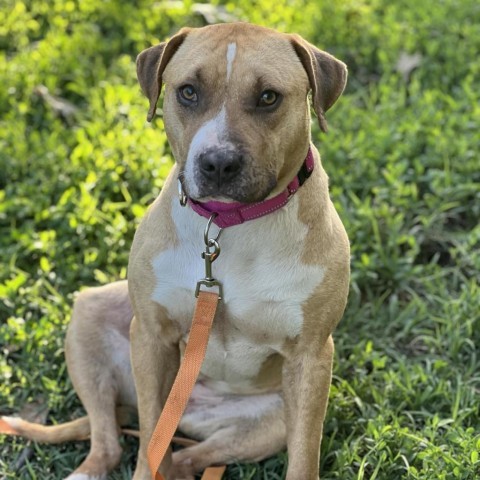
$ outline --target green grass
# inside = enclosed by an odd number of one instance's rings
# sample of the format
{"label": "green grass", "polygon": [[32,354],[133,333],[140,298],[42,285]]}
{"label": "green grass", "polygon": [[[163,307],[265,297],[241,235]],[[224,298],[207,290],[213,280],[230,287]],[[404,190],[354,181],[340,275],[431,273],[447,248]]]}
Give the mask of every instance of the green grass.
{"label": "green grass", "polygon": [[[352,242],[352,283],[348,308],[336,334],[336,361],[321,459],[322,479],[437,480],[480,478],[480,280],[480,55],[480,4],[475,0],[357,0],[310,2],[298,0],[242,0],[213,7],[209,13],[220,20],[226,15],[297,33],[349,63],[350,77],[348,90],[329,114],[330,132],[324,136],[314,124],[313,136],[331,179],[331,192]],[[75,290],[124,277],[133,233],[149,202],[158,194],[172,161],[160,117],[151,126],[144,123],[147,105],[135,81],[134,57],[140,50],[165,38],[184,25],[201,26],[204,20],[193,2],[33,0],[25,1],[3,0],[0,15],[0,413],[12,414],[36,399],[49,407],[48,422],[60,422],[82,414],[82,407],[72,391],[63,360],[63,339]],[[0,475],[7,479],[62,479],[86,456],[87,444],[37,445],[1,437]],[[260,464],[230,466],[228,479],[283,479],[287,460],[285,453]],[[39,85],[76,106],[75,114],[64,118],[43,99]],[[129,479],[134,466],[136,441],[125,439],[126,453],[112,479]],[[400,74],[395,67],[402,52],[421,55],[420,65],[410,74]]]}

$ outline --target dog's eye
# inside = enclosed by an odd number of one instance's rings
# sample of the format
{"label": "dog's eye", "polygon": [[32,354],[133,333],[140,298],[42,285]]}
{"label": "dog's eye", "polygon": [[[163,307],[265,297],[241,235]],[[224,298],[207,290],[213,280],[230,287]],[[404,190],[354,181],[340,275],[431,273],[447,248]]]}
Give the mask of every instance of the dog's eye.
{"label": "dog's eye", "polygon": [[272,106],[278,101],[279,95],[279,94],[272,90],[266,90],[261,93],[261,94],[259,98],[258,105],[260,107],[268,107]]}
{"label": "dog's eye", "polygon": [[194,87],[191,85],[185,85],[181,87],[180,87],[179,91],[178,91],[180,99],[184,103],[189,105],[198,101],[198,97]]}

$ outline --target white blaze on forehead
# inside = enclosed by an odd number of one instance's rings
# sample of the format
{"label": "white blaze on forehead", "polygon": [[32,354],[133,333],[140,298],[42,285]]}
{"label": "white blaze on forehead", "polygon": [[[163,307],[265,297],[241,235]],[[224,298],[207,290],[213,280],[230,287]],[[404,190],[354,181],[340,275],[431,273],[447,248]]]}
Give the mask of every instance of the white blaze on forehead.
{"label": "white blaze on forehead", "polygon": [[229,43],[227,49],[227,56],[226,54],[227,60],[227,82],[229,79],[231,74],[233,61],[235,57],[236,53],[236,43]]}
{"label": "white blaze on forehead", "polygon": [[226,146],[225,136],[227,129],[227,122],[225,105],[223,105],[219,113],[214,117],[203,124],[197,131],[191,141],[188,153],[185,170],[185,180],[192,195],[197,193],[194,176],[195,164],[200,154],[213,147]]}

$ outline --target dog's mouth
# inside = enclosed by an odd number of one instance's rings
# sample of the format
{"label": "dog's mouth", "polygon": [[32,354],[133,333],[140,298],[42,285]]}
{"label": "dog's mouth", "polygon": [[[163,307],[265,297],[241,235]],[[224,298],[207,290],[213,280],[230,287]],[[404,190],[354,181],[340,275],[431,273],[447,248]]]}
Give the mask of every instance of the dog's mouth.
{"label": "dog's mouth", "polygon": [[206,173],[204,168],[198,163],[196,163],[191,174],[185,169],[179,173],[179,182],[186,197],[198,202],[204,202],[213,201],[227,203],[254,203],[264,200],[273,191],[277,184],[276,174],[272,172],[254,166],[253,162],[249,162],[249,165],[243,165],[233,173],[227,172],[224,176]]}
{"label": "dog's mouth", "polygon": [[239,176],[235,181],[228,182],[228,184],[217,184],[199,179],[198,178],[193,187],[185,180],[184,176],[181,172],[179,176],[179,181],[186,199],[190,199],[201,203],[213,201],[232,204],[237,203],[247,204],[261,201],[268,197],[277,185],[277,181],[275,175],[257,176],[255,181],[248,175]]}

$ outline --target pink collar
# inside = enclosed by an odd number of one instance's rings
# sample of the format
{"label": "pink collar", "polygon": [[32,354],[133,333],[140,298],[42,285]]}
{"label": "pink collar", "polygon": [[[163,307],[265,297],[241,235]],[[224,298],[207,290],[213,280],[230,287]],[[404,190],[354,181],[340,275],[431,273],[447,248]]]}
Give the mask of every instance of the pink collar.
{"label": "pink collar", "polygon": [[217,214],[213,221],[219,228],[224,228],[241,224],[247,221],[261,217],[273,212],[283,207],[310,176],[314,168],[314,159],[311,147],[310,146],[305,160],[296,176],[288,185],[286,189],[276,196],[272,198],[258,202],[249,204],[235,202],[231,203],[225,202],[211,201],[202,203],[188,198],[188,203],[193,210],[198,214],[206,218],[210,218],[213,213]]}

